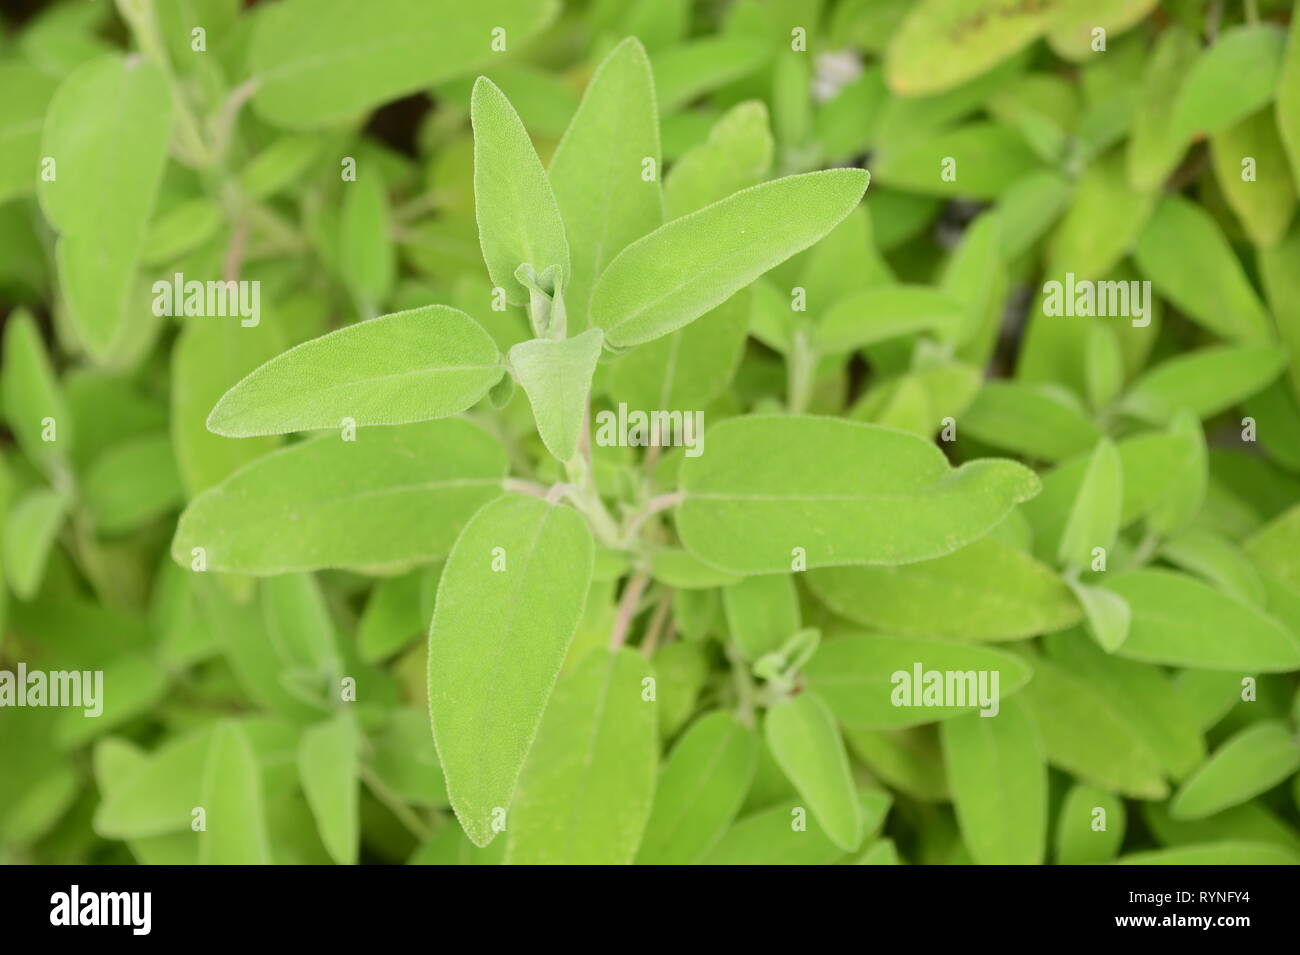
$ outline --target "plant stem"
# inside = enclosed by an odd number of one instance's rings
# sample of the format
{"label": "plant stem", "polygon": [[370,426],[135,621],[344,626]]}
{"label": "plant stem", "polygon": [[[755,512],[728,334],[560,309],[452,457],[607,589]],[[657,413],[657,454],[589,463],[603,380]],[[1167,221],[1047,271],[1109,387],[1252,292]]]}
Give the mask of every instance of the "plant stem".
{"label": "plant stem", "polygon": [[652,657],[657,647],[659,636],[663,629],[672,605],[671,593],[667,593],[658,603],[647,627],[646,632],[641,644],[641,652],[647,658]]}
{"label": "plant stem", "polygon": [[659,495],[648,500],[641,510],[632,517],[622,535],[621,541],[623,548],[629,548],[633,545],[636,534],[647,520],[655,514],[679,505],[684,499],[684,493],[679,491]]}
{"label": "plant stem", "polygon": [[429,827],[408,805],[381,780],[367,764],[360,762],[360,775],[377,799],[384,804],[403,825],[422,843],[428,840],[431,834]]}
{"label": "plant stem", "polygon": [[626,639],[633,619],[637,612],[641,597],[650,579],[648,571],[639,568],[624,586],[611,635],[610,646],[613,651],[621,648]]}
{"label": "plant stem", "polygon": [[817,356],[803,328],[796,328],[792,336],[790,353],[787,357],[787,409],[792,414],[803,414],[811,400]]}

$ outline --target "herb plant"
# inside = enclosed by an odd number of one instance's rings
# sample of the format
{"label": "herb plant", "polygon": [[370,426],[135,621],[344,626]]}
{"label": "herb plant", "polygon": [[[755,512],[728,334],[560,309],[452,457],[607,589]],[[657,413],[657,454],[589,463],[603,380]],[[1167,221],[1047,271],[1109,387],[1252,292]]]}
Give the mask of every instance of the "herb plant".
{"label": "herb plant", "polygon": [[[43,862],[557,864],[1295,863],[1300,855],[1300,331],[1300,9],[1279,1],[1008,5],[988,0],[474,0],[277,0],[48,5],[0,41],[0,299],[3,308],[3,640],[0,644],[0,858]],[[61,673],[103,683],[97,712],[53,697]],[[39,701],[18,666],[50,680]]]}

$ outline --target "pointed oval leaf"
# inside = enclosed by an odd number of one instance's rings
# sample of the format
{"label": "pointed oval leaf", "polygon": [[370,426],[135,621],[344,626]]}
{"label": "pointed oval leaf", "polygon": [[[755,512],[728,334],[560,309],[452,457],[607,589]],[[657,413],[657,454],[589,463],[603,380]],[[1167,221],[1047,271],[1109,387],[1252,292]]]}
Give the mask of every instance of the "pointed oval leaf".
{"label": "pointed oval leaf", "polygon": [[767,271],[822,238],[854,209],[867,188],[868,173],[860,169],[839,169],[788,177],[747,189],[667,224],[625,248],[601,275],[593,293],[590,322],[605,329],[607,341],[615,348],[641,344],[672,332],[714,308]]}
{"label": "pointed oval leaf", "polygon": [[341,865],[356,864],[359,847],[359,795],[357,783],[359,734],[349,714],[340,714],[303,732],[298,751],[298,773],[323,843],[335,862]]}
{"label": "pointed oval leaf", "polygon": [[478,507],[500,493],[507,464],[503,450],[488,434],[469,422],[453,419],[403,427],[366,430],[355,443],[325,436],[276,451],[249,464],[222,483],[197,496],[181,516],[172,546],[173,557],[183,566],[191,566],[193,548],[203,547],[207,569],[266,575],[331,567],[383,567],[430,560],[446,554],[463,524]]}
{"label": "pointed oval leaf", "polygon": [[636,860],[641,865],[686,865],[698,863],[718,841],[740,809],[757,767],[759,744],[756,734],[729,713],[714,711],[700,718],[688,728],[669,754],[658,780],[652,810]]}
{"label": "pointed oval leaf", "polygon": [[1118,532],[1122,497],[1122,463],[1114,444],[1104,436],[1098,443],[1090,459],[1061,539],[1059,558],[1068,569],[1082,569],[1091,565],[1096,547],[1109,551]]}
{"label": "pointed oval leaf", "polygon": [[262,771],[247,730],[239,722],[229,721],[218,726],[212,735],[202,775],[200,804],[205,810],[205,828],[198,832],[199,863],[211,865],[255,865],[272,863]]}
{"label": "pointed oval leaf", "polygon": [[519,777],[582,612],[592,572],[595,545],[585,522],[573,509],[550,505],[538,498],[510,494],[497,499],[475,514],[457,540],[440,579],[430,634],[428,666],[431,721],[453,808],[474,844],[485,847],[498,833],[499,814],[509,809]]}
{"label": "pointed oval leaf", "polygon": [[1300,640],[1274,618],[1187,575],[1165,570],[1144,569],[1116,577],[1107,586],[1128,601],[1132,614],[1129,636],[1117,652],[1124,657],[1162,664],[1213,669],[1273,672],[1300,669]]}
{"label": "pointed oval leaf", "polygon": [[484,0],[468,7],[453,0],[434,0],[413,4],[399,0],[372,0],[361,17],[350,0],[291,0],[260,10],[253,28],[248,55],[249,67],[259,82],[253,106],[261,117],[278,126],[301,129],[325,126],[367,111],[377,105],[468,72],[501,54],[493,48],[495,28],[511,49],[552,22],[560,6],[553,0]]}
{"label": "pointed oval leaf", "polygon": [[642,697],[650,666],[640,654],[626,649],[608,651],[602,648],[590,652],[573,672],[561,679],[548,706],[519,785],[518,796],[509,816],[506,864],[631,864],[651,811],[658,760],[655,705]]}
{"label": "pointed oval leaf", "polygon": [[[549,177],[567,234],[572,261],[572,276],[566,273],[565,300],[572,329],[579,331],[586,328],[591,295],[595,280],[622,249],[663,222],[663,202],[660,187],[659,123],[652,71],[644,48],[635,37],[629,37],[615,47],[595,71],[582,101],[551,159]],[[652,165],[650,177],[646,173],[647,161]]]}
{"label": "pointed oval leaf", "polygon": [[1271,788],[1300,769],[1300,745],[1294,733],[1281,720],[1267,720],[1249,726],[1226,741],[1187,779],[1170,804],[1170,814],[1175,819],[1199,819],[1239,804]]}
{"label": "pointed oval leaf", "polygon": [[953,795],[954,806],[964,842],[977,865],[1032,865],[1044,862],[1047,821],[1047,770],[1036,730],[1020,700],[1012,698],[996,717],[984,719],[984,714],[967,714],[944,722],[940,728],[948,776]]}
{"label": "pointed oval leaf", "polygon": [[563,340],[535,339],[515,345],[509,352],[510,366],[529,399],[540,436],[550,453],[561,462],[570,460],[576,453],[586,413],[592,378],[601,352],[603,333],[598,329],[590,329],[575,337]]}
{"label": "pointed oval leaf", "polygon": [[837,614],[878,630],[908,635],[983,640],[1019,639],[1066,628],[1080,620],[1080,608],[1068,589],[1053,571],[1017,548],[990,536],[943,557],[894,567],[841,567],[812,570],[807,577],[810,589]]}
{"label": "pointed oval leaf", "polygon": [[516,270],[527,263],[539,276],[554,265],[561,268],[561,287],[566,287],[571,272],[570,257],[564,226],[552,187],[520,118],[501,90],[483,76],[474,85],[471,107],[474,136],[474,186],[476,215],[483,257],[494,285],[506,290],[507,301],[520,306],[530,303],[529,290],[516,279]]}
{"label": "pointed oval leaf", "polygon": [[805,692],[768,710],[764,723],[765,739],[776,761],[809,805],[811,811],[832,841],[845,851],[853,851],[860,845],[863,834],[863,819],[841,735],[829,708],[813,692]]}
{"label": "pointed oval leaf", "polygon": [[978,460],[952,470],[940,449],[918,437],[892,429],[831,418],[757,415],[727,420],[708,432],[709,453],[684,460],[679,481],[686,498],[676,511],[678,530],[686,547],[705,562],[741,574],[789,572],[801,549],[808,568],[853,564],[899,564],[943,556],[980,537],[1001,521],[1016,503],[1036,495],[1040,483],[1031,471],[1009,460]]}
{"label": "pointed oval leaf", "polygon": [[[838,720],[848,727],[867,729],[899,728],[945,720],[977,709],[996,713],[1002,701],[1025,685],[1032,671],[1019,657],[974,645],[878,634],[862,635],[849,634],[826,639],[802,670],[808,687],[829,705]],[[960,682],[964,693],[969,691],[969,698],[949,701],[924,699],[927,673],[970,674]],[[981,690],[979,674],[987,674]]]}
{"label": "pointed oval leaf", "polygon": [[358,426],[403,424],[453,415],[479,402],[504,371],[495,342],[469,315],[445,306],[430,306],[354,324],[296,346],[251,372],[221,397],[208,418],[208,429],[226,437],[243,437],[342,427],[349,418]]}

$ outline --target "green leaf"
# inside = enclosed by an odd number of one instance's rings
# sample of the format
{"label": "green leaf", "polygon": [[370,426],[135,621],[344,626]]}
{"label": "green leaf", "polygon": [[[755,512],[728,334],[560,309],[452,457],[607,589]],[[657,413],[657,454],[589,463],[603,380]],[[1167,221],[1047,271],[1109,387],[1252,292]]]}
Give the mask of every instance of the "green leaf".
{"label": "green leaf", "polygon": [[192,809],[203,804],[202,780],[213,735],[211,726],[168,739],[108,792],[96,808],[93,823],[95,831],[106,838],[135,839],[191,829]]}
{"label": "green leaf", "polygon": [[[583,99],[550,163],[549,178],[566,229],[573,268],[571,278],[566,271],[565,302],[573,331],[587,329],[591,292],[596,279],[622,248],[661,225],[664,216],[660,179],[659,125],[652,72],[645,49],[635,37],[628,37],[611,51],[593,75]],[[647,181],[646,160],[652,163]]]}
{"label": "green leaf", "polygon": [[150,435],[121,443],[100,454],[84,476],[82,491],[86,504],[94,514],[96,527],[104,534],[113,534],[131,530],[166,513],[183,500],[183,492],[169,438],[165,435]]}
{"label": "green leaf", "polygon": [[1126,154],[1129,181],[1140,191],[1150,191],[1161,185],[1177,165],[1188,146],[1188,140],[1174,123],[1173,105],[1180,92],[1182,82],[1201,49],[1196,35],[1179,23],[1171,23],[1157,38],[1142,78],[1140,97],[1134,117]]}
{"label": "green leaf", "polygon": [[19,599],[30,600],[40,588],[50,554],[58,534],[68,514],[70,502],[64,493],[38,486],[24,494],[14,505],[4,521],[4,571],[13,592]]}
{"label": "green leaf", "polygon": [[742,358],[753,302],[751,291],[743,290],[697,320],[671,334],[636,347],[613,363],[606,381],[606,389],[612,402],[623,402],[633,409],[681,409],[685,411],[704,408],[728,387]]}
{"label": "green leaf", "polygon": [[565,288],[572,273],[565,228],[552,186],[517,113],[498,87],[483,76],[474,85],[471,110],[474,132],[474,186],[476,214],[483,257],[494,285],[504,289],[508,302],[521,306],[530,303],[529,290],[515,276],[521,265],[530,265],[539,276],[555,265],[560,268],[560,278],[549,292]]}
{"label": "green leaf", "polygon": [[1119,528],[1122,494],[1122,462],[1114,445],[1108,438],[1101,438],[1090,459],[1061,539],[1059,558],[1068,569],[1086,569],[1092,562],[1095,547],[1110,552]]}
{"label": "green leaf", "polygon": [[1126,599],[1133,613],[1129,636],[1118,652],[1128,658],[1169,665],[1244,671],[1278,672],[1300,668],[1300,641],[1272,617],[1189,576],[1164,570],[1145,569],[1111,579],[1108,587]]}
{"label": "green leaf", "polygon": [[23,309],[9,316],[4,329],[4,360],[0,375],[3,392],[4,416],[24,454],[50,476],[67,464],[73,442],[73,419],[39,332],[30,314]]}
{"label": "green leaf", "polygon": [[205,812],[206,827],[198,833],[199,863],[213,865],[271,864],[272,860],[267,824],[265,794],[261,769],[247,731],[239,722],[229,721],[217,726],[212,736],[202,774],[200,804]]}
{"label": "green leaf", "polygon": [[1057,461],[1086,450],[1096,443],[1099,433],[1075,398],[1060,387],[1031,385],[1007,381],[986,383],[961,419],[960,426],[980,441],[1046,461]]}
{"label": "green leaf", "polygon": [[335,862],[341,865],[356,864],[359,847],[358,750],[360,738],[353,720],[345,713],[306,729],[301,738],[298,754],[298,773],[323,843]]}
{"label": "green leaf", "polygon": [[1289,849],[1268,843],[1234,840],[1212,843],[1184,846],[1126,854],[1115,862],[1120,865],[1183,865],[1206,866],[1233,865],[1300,865],[1300,856]]}
{"label": "green leaf", "polygon": [[[994,713],[1005,699],[1025,685],[1030,676],[1030,668],[1018,657],[974,645],[875,634],[837,636],[824,641],[802,670],[808,688],[828,704],[838,720],[849,728],[889,729],[930,723],[958,716],[978,708]],[[969,699],[961,705],[944,705],[924,700],[925,674],[932,672],[978,674],[983,671],[996,675],[996,687],[989,677],[984,699]],[[922,672],[921,685],[914,685],[917,667]],[[976,696],[980,687],[972,686]]]}
{"label": "green leaf", "polygon": [[1170,804],[1170,814],[1175,819],[1199,819],[1239,804],[1274,787],[1300,769],[1300,746],[1293,732],[1280,720],[1267,720],[1249,726],[1226,741],[1187,779]]}
{"label": "green leaf", "polygon": [[933,726],[890,730],[867,730],[845,727],[845,735],[851,751],[879,778],[893,788],[924,802],[942,802],[950,799],[937,733]]}
{"label": "green leaf", "polygon": [[832,841],[845,851],[853,851],[862,843],[863,819],[842,738],[829,708],[813,692],[805,692],[770,709],[764,721],[765,739],[778,764],[809,805],[811,811]]}
{"label": "green leaf", "polygon": [[[1256,246],[1269,247],[1276,245],[1286,233],[1296,208],[1296,188],[1291,178],[1285,149],[1271,110],[1264,109],[1221,131],[1212,139],[1211,149],[1216,181],[1251,240]],[[1252,178],[1247,179],[1243,164],[1249,156],[1253,170]]]}
{"label": "green leaf", "polygon": [[812,592],[836,614],[875,629],[898,634],[978,640],[1012,640],[1064,629],[1080,620],[1080,606],[1056,574],[1024,552],[993,537],[984,537],[944,557],[893,567],[835,567],[810,571],[807,581]]}
{"label": "green leaf", "polygon": [[435,305],[361,322],[298,345],[253,371],[220,398],[208,419],[208,430],[227,437],[245,437],[318,429],[339,429],[352,420],[356,426],[402,424],[453,415],[477,403],[501,376],[503,367],[495,342],[469,315],[449,307]]}
{"label": "green leaf", "polygon": [[[816,819],[796,799],[784,801],[741,818],[728,830],[701,864],[708,865],[826,865],[843,857],[843,850],[829,838]],[[859,791],[858,796],[862,812],[864,834],[869,835],[879,829],[892,803],[892,797],[883,791]]]}
{"label": "green leaf", "polygon": [[197,249],[217,234],[224,221],[224,213],[219,203],[205,196],[188,199],[174,206],[152,222],[141,256],[143,264],[150,267],[165,265]]}
{"label": "green leaf", "polygon": [[666,335],[716,307],[771,268],[820,239],[852,211],[862,197],[869,177],[864,169],[838,169],[781,179],[747,189],[664,225],[628,246],[610,264],[597,281],[591,305],[591,323],[605,329],[608,343],[615,348],[636,345]]}
{"label": "green leaf", "polygon": [[1104,698],[1113,710],[1156,757],[1167,773],[1175,778],[1182,778],[1204,758],[1205,745],[1188,704],[1164,672],[1158,667],[1121,659],[1079,638],[1078,632],[1065,632],[1047,637],[1045,642],[1048,658],[1057,666]]}
{"label": "green leaf", "polygon": [[561,462],[570,460],[577,452],[579,438],[584,424],[592,378],[601,350],[603,335],[600,329],[590,329],[575,337],[563,340],[535,339],[512,346],[508,356],[510,367],[529,399],[540,436],[550,453]]}
{"label": "green leaf", "polygon": [[908,97],[929,95],[953,88],[991,69],[1037,39],[1052,25],[1056,9],[1052,5],[1007,7],[992,0],[924,0],[912,8],[895,33],[885,53],[885,71],[890,88],[896,95]]}
{"label": "green leaf", "polygon": [[[1043,168],[1041,162],[1018,131],[996,123],[979,120],[911,140],[900,146],[883,148],[873,157],[873,170],[883,187],[926,195],[994,199],[1017,182]],[[952,168],[953,177],[944,177],[945,168]],[[951,158],[956,166],[947,167]]]}
{"label": "green leaf", "polygon": [[977,864],[988,865],[1041,864],[1045,851],[1047,820],[1047,769],[1034,726],[1020,701],[1011,698],[996,717],[987,719],[981,714],[967,714],[945,721],[940,728],[947,771],[953,794],[954,807],[966,847]]}
{"label": "green leaf", "polygon": [[673,164],[664,181],[664,200],[668,217],[674,219],[698,210],[763,181],[772,165],[774,147],[766,105],[760,101],[747,101],[734,106],[713,124],[705,141],[691,148]]}
{"label": "green leaf", "polygon": [[1210,331],[1227,339],[1247,343],[1262,343],[1271,337],[1269,318],[1217,224],[1207,211],[1181,196],[1169,195],[1162,200],[1137,241],[1135,255],[1138,265],[1157,291],[1168,298],[1191,318]]}
{"label": "green leaf", "polygon": [[499,444],[478,427],[459,419],[364,432],[355,443],[325,436],[276,451],[249,464],[222,483],[198,495],[182,515],[172,545],[173,558],[190,567],[195,547],[205,548],[207,569],[266,575],[327,567],[397,567],[446,555],[462,525],[477,508],[500,493],[507,462]]}
{"label": "green leaf", "polygon": [[1275,114],[1278,130],[1289,158],[1293,181],[1300,182],[1300,19],[1292,16],[1283,62],[1276,90]]}
{"label": "green leaf", "polygon": [[1244,551],[1223,537],[1210,531],[1194,529],[1183,532],[1161,544],[1160,555],[1172,563],[1199,576],[1240,601],[1260,606],[1266,603],[1266,595],[1263,581]]}
{"label": "green leaf", "polygon": [[1191,351],[1163,362],[1137,380],[1121,402],[1120,408],[1127,413],[1154,424],[1167,423],[1178,411],[1187,410],[1204,419],[1214,416],[1264,388],[1280,374],[1286,363],[1286,356],[1279,348],[1268,345],[1220,345]]}
{"label": "green leaf", "polygon": [[208,431],[206,423],[214,406],[226,391],[263,363],[273,359],[282,349],[277,327],[269,322],[250,329],[231,323],[199,322],[186,324],[176,342],[171,358],[171,431],[177,464],[188,496],[193,497],[279,445],[279,438],[269,437],[232,441]]}
{"label": "green leaf", "polygon": [[898,564],[943,556],[983,535],[1005,517],[1014,504],[1036,494],[1040,484],[1032,472],[1010,461],[981,459],[952,471],[939,448],[915,436],[879,427],[829,418],[759,415],[727,420],[709,431],[709,453],[684,460],[679,480],[686,499],[677,509],[678,530],[684,545],[703,561],[742,574],[788,572],[801,549],[808,568],[849,564]]}
{"label": "green leaf", "polygon": [[651,570],[653,578],[676,589],[697,590],[725,587],[737,583],[742,579],[702,563],[685,550],[675,549],[656,550],[651,557]]}
{"label": "green leaf", "polygon": [[592,572],[594,544],[586,524],[575,511],[531,497],[508,494],[487,505],[472,518],[458,538],[441,576],[429,640],[429,689],[432,726],[453,807],[473,843],[484,847],[495,837],[494,812],[508,810],[519,777],[580,616]]}
{"label": "green leaf", "polygon": [[868,288],[841,298],[823,314],[815,330],[815,344],[824,355],[855,351],[893,338],[923,332],[935,333],[936,337],[950,338],[965,317],[962,304],[946,294],[927,287],[897,285],[880,288]]}
{"label": "green leaf", "polygon": [[349,0],[289,0],[258,12],[249,44],[248,63],[259,84],[252,104],[262,118],[281,127],[304,129],[325,126],[368,112],[375,106],[469,72],[500,55],[493,48],[495,28],[509,50],[521,45],[553,21],[560,6],[552,0],[488,0],[467,8],[451,0],[434,0],[414,5],[398,0],[374,0],[360,19]]}
{"label": "green leaf", "polygon": [[390,296],[396,275],[396,265],[394,249],[390,234],[390,219],[384,182],[378,169],[366,169],[361,172],[356,181],[345,183],[339,234],[339,258],[345,284],[365,312],[372,313]]}
{"label": "green leaf", "polygon": [[1258,567],[1282,581],[1293,590],[1300,591],[1300,504],[1291,507],[1255,533],[1244,544],[1245,550]]}
{"label": "green leaf", "polygon": [[1168,429],[1177,456],[1169,475],[1164,476],[1162,492],[1148,511],[1148,525],[1156,533],[1167,534],[1182,528],[1196,518],[1206,497],[1208,480],[1206,439],[1200,424],[1190,411],[1182,410],[1175,413]]}
{"label": "green leaf", "polygon": [[1272,100],[1282,66],[1285,37],[1284,31],[1273,23],[1240,26],[1223,31],[1191,66],[1172,105],[1170,127],[1186,141],[1196,134],[1214,135],[1269,104]]}
{"label": "green leaf", "polygon": [[1074,581],[1069,584],[1084,612],[1087,630],[1101,648],[1109,652],[1117,650],[1127,637],[1131,620],[1131,610],[1127,602],[1117,594],[1100,587],[1095,587]]}
{"label": "green leaf", "polygon": [[800,609],[793,577],[787,574],[749,576],[722,590],[722,598],[729,634],[746,660],[755,661],[765,654],[777,651],[800,628]]}
{"label": "green leaf", "polygon": [[657,53],[653,60],[655,84],[657,88],[661,115],[667,116],[705,93],[753,73],[770,58],[765,44],[746,36],[725,35],[694,39]]}
{"label": "green leaf", "polygon": [[697,863],[713,848],[737,814],[749,789],[757,765],[759,742],[756,734],[728,713],[716,711],[706,714],[692,724],[673,747],[659,777],[652,809],[635,862],[642,865],[688,865]]}
{"label": "green leaf", "polygon": [[519,784],[518,796],[509,816],[506,864],[631,864],[651,812],[658,758],[655,705],[643,697],[650,670],[644,658],[634,651],[597,649],[588,654],[573,672],[561,679],[549,704]]}
{"label": "green leaf", "polygon": [[[1105,688],[1045,659],[1033,658],[1034,678],[1020,694],[1036,726],[1049,762],[1088,783],[1135,798],[1160,799],[1168,793],[1159,759],[1149,744],[1135,728],[1128,713],[1116,706],[1113,698]],[[1072,636],[1087,645],[1082,633],[1075,632]]]}
{"label": "green leaf", "polygon": [[10,59],[0,64],[0,87],[8,92],[0,108],[0,203],[30,192],[36,181],[35,175],[39,162],[42,125],[48,104],[56,88],[56,82],[34,66],[19,59]]}
{"label": "green leaf", "polygon": [[38,192],[43,212],[59,234],[56,255],[68,314],[83,344],[95,359],[105,359],[126,329],[128,305],[166,159],[172,120],[172,100],[163,72],[155,63],[113,55],[90,60],[66,78],[54,94],[46,118],[40,153],[55,160],[54,177],[38,182]]}
{"label": "green leaf", "polygon": [[1126,827],[1125,807],[1122,800],[1112,793],[1085,783],[1076,783],[1071,787],[1060,808],[1056,828],[1056,862],[1060,865],[1095,865],[1110,862],[1116,857],[1123,841]]}

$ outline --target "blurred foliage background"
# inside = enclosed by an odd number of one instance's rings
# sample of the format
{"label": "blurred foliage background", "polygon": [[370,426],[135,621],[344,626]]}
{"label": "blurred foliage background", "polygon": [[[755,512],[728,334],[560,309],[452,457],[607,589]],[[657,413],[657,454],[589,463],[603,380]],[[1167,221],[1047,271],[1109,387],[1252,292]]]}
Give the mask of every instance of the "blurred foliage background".
{"label": "blurred foliage background", "polygon": [[[1300,624],[1300,230],[1294,217],[1300,169],[1300,43],[1289,0],[1043,0],[569,0],[537,4],[502,51],[392,78],[390,95],[348,107],[347,71],[311,90],[273,87],[278,51],[258,25],[285,4],[203,0],[44,3],[6,0],[0,22],[0,315],[4,315],[0,667],[104,670],[108,694],[101,718],[59,709],[0,709],[0,858],[7,862],[197,862],[189,811],[199,804],[211,735],[234,719],[252,740],[260,789],[268,856],[275,862],[481,862],[451,819],[427,723],[424,641],[440,564],[385,578],[352,571],[199,581],[167,554],[177,516],[188,500],[281,443],[280,437],[223,440],[203,426],[215,401],[247,372],[289,347],[355,320],[437,302],[470,311],[505,349],[529,336],[523,310],[493,311],[475,225],[468,101],[475,75],[486,74],[512,99],[546,163],[575,111],[595,65],[623,36],[639,36],[654,63],[670,210],[677,164],[710,158],[731,187],[835,165],[864,165],[873,175],[865,203],[815,292],[926,288],[959,305],[964,338],[950,341],[923,315],[934,299],[884,298],[897,322],[883,331],[848,323],[801,379],[789,374],[820,311],[791,319],[787,291],[809,273],[804,255],[757,284],[747,330],[702,355],[691,395],[712,422],[739,413],[791,407],[936,435],[949,415],[958,423],[953,458],[1013,455],[1061,478],[1004,535],[1023,552],[1052,563],[1084,461],[1102,434],[1118,441],[1125,464],[1122,557],[1157,558],[1277,616],[1294,639]],[[1053,830],[1047,857],[1080,862],[1093,852],[1057,826],[1064,805],[1102,803],[1127,822],[1106,853],[1213,844],[1212,861],[1291,859],[1300,849],[1293,764],[1286,775],[1195,822],[1170,817],[1167,785],[1142,797],[1103,783],[1109,756],[1081,754],[1067,726],[1049,740]],[[174,104],[168,161],[134,207],[136,139],[93,154],[98,186],[76,210],[37,201],[51,99],[92,65],[133,52],[164,64]],[[889,798],[876,807],[889,856],[919,863],[968,862],[935,724],[847,733],[857,775]],[[1132,679],[1198,740],[1165,774],[1177,786],[1223,741],[1263,721],[1295,728],[1295,673],[1143,666]],[[681,636],[655,656],[661,679],[675,687],[659,724],[665,748],[694,714],[725,700],[727,619],[717,587],[675,586],[668,570],[657,582]],[[301,780],[304,733],[330,713],[339,672],[356,678],[356,832],[322,838]],[[261,323],[155,316],[150,285],[175,273],[260,281]],[[1044,282],[1150,280],[1157,295],[1149,323],[1045,315]],[[520,396],[500,414],[474,412],[506,445],[517,475],[556,479]],[[122,294],[70,286],[55,236],[85,230]],[[574,653],[609,634],[617,579],[594,584]],[[740,812],[750,818],[793,792],[767,753]],[[872,615],[826,594],[801,593],[806,624]],[[602,449],[600,485],[615,489],[635,463],[632,449]],[[1163,733],[1126,712],[1110,732],[1119,748]],[[1181,411],[1202,424],[1202,457],[1184,457],[1176,441]],[[342,157],[381,172],[382,188],[345,189]],[[491,17],[493,5],[443,3],[449,25]],[[1150,523],[1162,501],[1192,496],[1192,519]],[[617,362],[597,372],[598,400],[618,397]],[[1240,702],[1241,676],[1258,676],[1258,700]],[[962,606],[938,604],[939,616],[961,620]],[[127,95],[104,91],[106,117]],[[354,4],[361,36],[370,4]]]}

